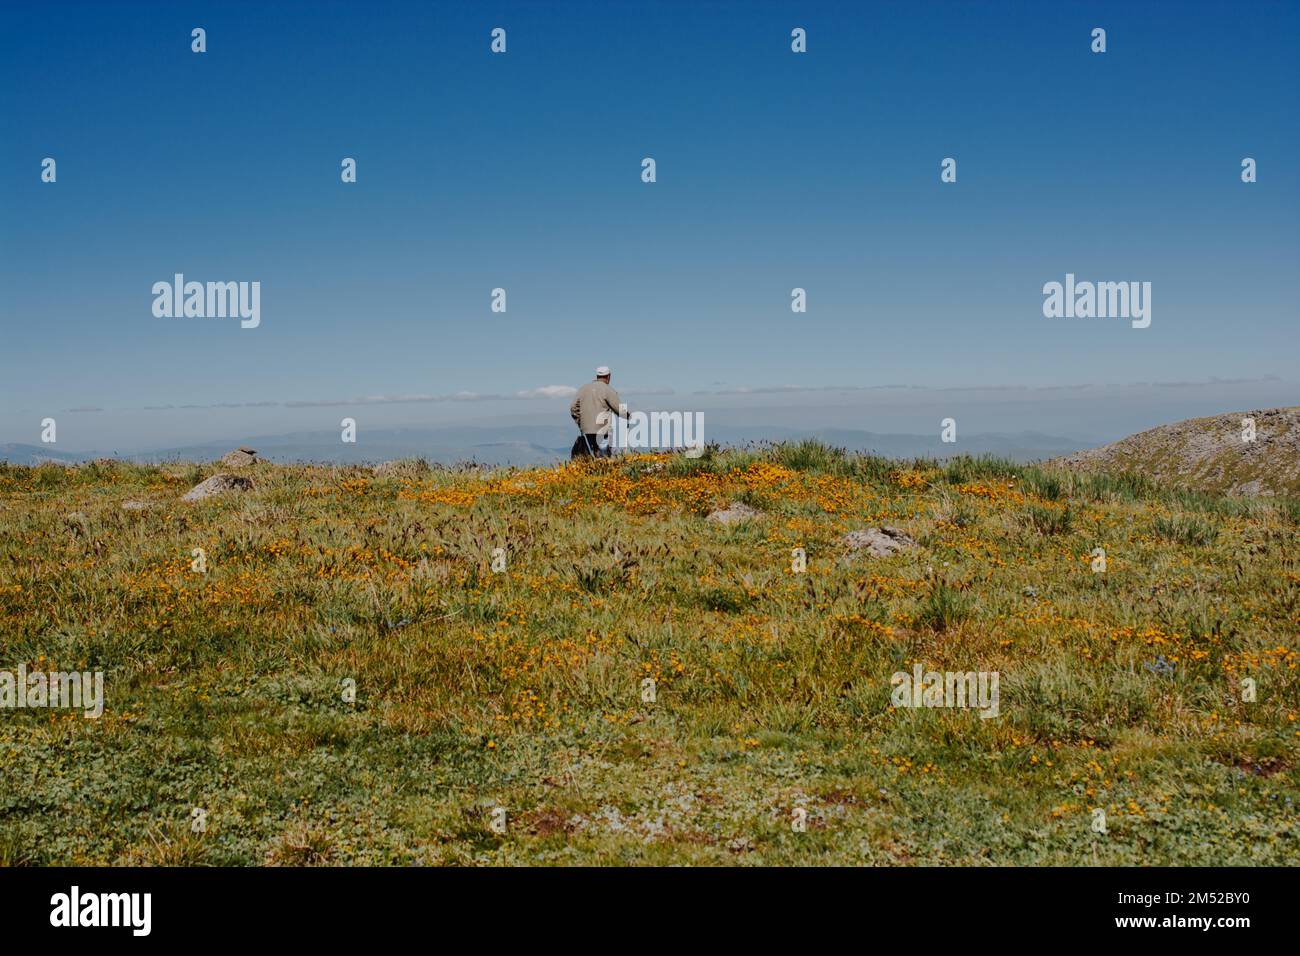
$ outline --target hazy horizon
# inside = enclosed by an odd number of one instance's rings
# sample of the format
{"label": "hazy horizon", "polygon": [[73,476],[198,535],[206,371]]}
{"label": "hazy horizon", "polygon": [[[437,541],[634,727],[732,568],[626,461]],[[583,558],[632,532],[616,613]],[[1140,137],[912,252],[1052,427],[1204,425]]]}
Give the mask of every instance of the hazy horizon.
{"label": "hazy horizon", "polygon": [[[1295,385],[1278,379],[1253,382],[1141,383],[1124,386],[1064,386],[1042,389],[936,389],[883,387],[863,389],[779,389],[780,405],[770,404],[777,396],[770,392],[739,394],[648,395],[628,403],[636,410],[688,410],[702,413],[706,442],[743,432],[746,440],[782,440],[789,432],[850,431],[886,436],[938,437],[943,419],[951,417],[958,423],[955,442],[941,450],[957,454],[969,449],[962,443],[977,436],[1036,434],[1064,440],[1050,445],[1054,451],[1075,450],[1107,443],[1157,425],[1188,418],[1300,404]],[[356,449],[345,449],[347,458],[364,457],[368,438],[398,430],[481,432],[481,443],[499,441],[502,432],[544,429],[553,448],[573,435],[565,396],[542,399],[407,399],[319,405],[287,410],[295,427],[275,427],[282,419],[259,425],[259,408],[203,408],[155,410],[156,424],[143,435],[133,426],[123,429],[114,422],[120,417],[131,423],[137,410],[82,410],[61,415],[57,452],[71,455],[97,453],[132,457],[172,449],[304,436],[339,435],[340,415],[359,416]],[[0,445],[39,445],[38,435],[1,436]],[[101,440],[109,435],[137,438],[134,444]],[[442,416],[411,412],[412,406],[444,412]],[[415,442],[405,454],[419,455],[422,448]],[[464,415],[467,406],[483,411]]]}

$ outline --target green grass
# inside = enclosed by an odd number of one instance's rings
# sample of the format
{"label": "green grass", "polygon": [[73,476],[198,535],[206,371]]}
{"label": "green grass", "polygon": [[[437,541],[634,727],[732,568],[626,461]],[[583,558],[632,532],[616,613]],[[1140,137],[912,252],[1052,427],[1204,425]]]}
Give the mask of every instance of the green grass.
{"label": "green grass", "polygon": [[1207,521],[1191,515],[1180,515],[1171,517],[1159,516],[1152,523],[1154,533],[1162,540],[1186,546],[1201,547],[1211,544],[1218,535],[1218,528]]}
{"label": "green grass", "polygon": [[[389,864],[1293,865],[1300,861],[1296,819],[1300,717],[1300,509],[1291,499],[1236,500],[1169,490],[1132,475],[1075,474],[988,458],[895,462],[807,443],[522,471],[445,469],[414,460],[386,468],[257,465],[254,491],[190,505],[178,500],[212,465],[0,467],[0,669],[103,670],[108,703],[97,721],[50,710],[0,710],[0,864],[292,865]],[[891,707],[891,674],[924,669],[999,673],[1001,713]],[[884,525],[900,528],[922,545],[877,559],[845,547],[846,531]],[[704,515],[737,500],[761,511],[754,521],[720,527]],[[1095,807],[1107,812],[1107,835],[1090,830]],[[193,548],[204,549],[207,573],[191,572]],[[807,832],[790,827],[795,807],[808,811]],[[506,810],[506,833],[491,828],[495,808]],[[807,571],[792,571],[792,551],[804,549]],[[1107,555],[1104,574],[1092,570],[1096,547]]]}
{"label": "green grass", "polygon": [[1073,517],[1068,506],[1062,509],[1031,504],[1027,506],[1021,516],[1022,522],[1028,527],[1043,535],[1062,535],[1068,533],[1071,529]]}
{"label": "green grass", "polygon": [[943,477],[950,484],[962,484],[985,479],[1005,479],[1012,478],[1022,472],[1025,466],[1008,459],[992,456],[973,457],[969,456],[957,456],[947,460],[943,468]]}
{"label": "green grass", "polygon": [[968,619],[972,613],[972,598],[940,581],[936,581],[918,606],[915,618],[917,624],[935,631],[945,631],[954,627]]}

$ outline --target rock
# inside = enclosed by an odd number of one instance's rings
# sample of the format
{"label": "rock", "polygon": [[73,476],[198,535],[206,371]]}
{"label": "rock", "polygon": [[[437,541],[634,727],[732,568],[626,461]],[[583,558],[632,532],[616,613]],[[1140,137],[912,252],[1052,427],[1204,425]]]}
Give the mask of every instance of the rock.
{"label": "rock", "polygon": [[147,503],[137,500],[126,500],[121,505],[121,510],[128,511],[146,511],[148,507]]}
{"label": "rock", "polygon": [[749,520],[760,516],[761,512],[741,502],[732,502],[728,508],[715,510],[708,515],[705,520],[725,525]]}
{"label": "rock", "polygon": [[258,461],[256,450],[245,446],[240,447],[226,454],[221,460],[222,465],[228,467],[245,467],[254,464]]}
{"label": "rock", "polygon": [[1275,494],[1271,489],[1265,486],[1260,479],[1254,479],[1236,485],[1228,489],[1228,494],[1232,496],[1257,497],[1270,497]]}
{"label": "rock", "polygon": [[898,529],[888,526],[851,531],[844,536],[843,543],[854,552],[866,549],[867,553],[874,557],[886,557],[900,550],[910,550],[919,548],[919,544],[907,534]]}
{"label": "rock", "polygon": [[199,501],[215,495],[231,491],[244,491],[251,490],[253,486],[251,480],[245,477],[225,474],[216,474],[201,482],[184,495],[181,500],[186,501]]}

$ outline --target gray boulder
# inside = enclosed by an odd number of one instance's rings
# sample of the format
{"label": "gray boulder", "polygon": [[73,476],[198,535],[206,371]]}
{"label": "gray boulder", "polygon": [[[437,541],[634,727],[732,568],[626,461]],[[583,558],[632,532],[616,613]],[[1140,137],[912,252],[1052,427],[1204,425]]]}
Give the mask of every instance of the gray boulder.
{"label": "gray boulder", "polygon": [[851,531],[844,536],[843,543],[854,553],[864,552],[873,557],[886,557],[902,550],[913,550],[920,547],[916,541],[901,530],[888,526]]}
{"label": "gray boulder", "polygon": [[725,509],[716,509],[708,515],[706,520],[724,525],[746,521],[760,516],[761,512],[741,502],[733,502]]}
{"label": "gray boulder", "polygon": [[252,489],[253,485],[251,480],[241,476],[225,474],[216,474],[198,484],[183,496],[181,500],[189,502],[203,500],[212,496],[233,491],[247,491]]}
{"label": "gray boulder", "polygon": [[256,450],[245,446],[240,447],[226,454],[220,461],[223,466],[235,468],[244,467],[254,464],[258,461]]}

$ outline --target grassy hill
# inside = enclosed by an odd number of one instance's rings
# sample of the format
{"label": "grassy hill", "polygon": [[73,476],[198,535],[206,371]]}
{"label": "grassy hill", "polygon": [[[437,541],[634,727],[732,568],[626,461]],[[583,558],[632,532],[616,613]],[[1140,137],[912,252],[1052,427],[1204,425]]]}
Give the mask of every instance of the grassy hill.
{"label": "grassy hill", "polygon": [[[1242,495],[1277,495],[1300,496],[1300,406],[1217,415],[1162,425],[1099,448],[1087,450],[1055,460],[1053,465],[1082,470],[1136,473],[1168,485],[1204,491]],[[1254,424],[1253,437],[1243,425],[1248,421]]]}
{"label": "grassy hill", "polygon": [[[104,670],[107,707],[98,720],[50,710],[0,710],[0,863],[342,864],[667,863],[726,864],[1298,864],[1300,505],[1289,499],[1245,499],[1163,490],[1133,476],[1045,471],[994,459],[892,462],[804,443],[763,452],[712,452],[697,460],[664,456],[522,471],[255,465],[252,488],[191,504],[178,500],[211,466],[0,466],[0,669]],[[998,672],[1000,714],[987,720],[973,709],[893,707],[891,674],[924,670]],[[888,525],[900,550],[876,558],[844,536]],[[736,501],[758,513],[729,524],[705,516]],[[793,549],[805,549],[806,571],[793,570]],[[193,571],[194,549],[203,548],[206,573]]]}

